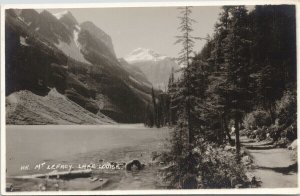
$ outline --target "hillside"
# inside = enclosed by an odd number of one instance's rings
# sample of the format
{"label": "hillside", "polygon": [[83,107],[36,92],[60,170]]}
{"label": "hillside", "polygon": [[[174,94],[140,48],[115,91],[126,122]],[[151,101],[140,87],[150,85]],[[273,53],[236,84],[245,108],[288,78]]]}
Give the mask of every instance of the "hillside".
{"label": "hillside", "polygon": [[90,22],[79,24],[70,12],[64,12],[55,16],[45,10],[40,13],[34,10],[7,10],[6,15],[5,33],[6,45],[5,51],[6,57],[6,96],[21,90],[27,90],[39,96],[46,96],[52,88],[56,88],[58,92],[84,109],[94,114],[101,112],[117,122],[128,123],[135,123],[142,122],[146,105],[150,100],[151,87],[145,83],[146,79],[134,75],[127,69],[116,59],[110,37]]}
{"label": "hillside", "polygon": [[114,124],[115,122],[104,115],[100,113],[94,114],[86,110],[56,91],[57,90],[53,89],[45,96],[40,96],[26,90],[13,93],[9,95],[6,99],[6,104],[7,124],[12,124],[16,125],[21,124]]}

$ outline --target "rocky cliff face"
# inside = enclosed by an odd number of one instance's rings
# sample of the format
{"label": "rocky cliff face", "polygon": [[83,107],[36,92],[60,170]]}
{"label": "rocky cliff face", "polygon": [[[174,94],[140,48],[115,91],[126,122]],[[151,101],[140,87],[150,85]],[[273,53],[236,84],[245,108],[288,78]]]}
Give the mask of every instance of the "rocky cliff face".
{"label": "rocky cliff face", "polygon": [[131,123],[142,122],[146,103],[150,101],[150,94],[151,90],[145,78],[141,75],[134,74],[117,60],[114,53],[111,38],[101,30],[90,23],[79,24],[70,12],[66,12],[54,15],[47,11],[39,13],[34,10],[7,10],[6,15],[5,31],[6,77],[6,96],[21,90],[26,90],[40,96],[47,96],[50,90],[54,88],[61,94],[87,111],[97,115],[105,114],[112,119],[118,122],[126,122]]}
{"label": "rocky cliff face", "polygon": [[91,33],[91,35],[95,37],[97,40],[101,40],[105,45],[113,56],[116,57],[112,41],[111,37],[95,25],[91,22],[87,21],[82,23],[81,22],[80,26],[82,29],[87,31]]}

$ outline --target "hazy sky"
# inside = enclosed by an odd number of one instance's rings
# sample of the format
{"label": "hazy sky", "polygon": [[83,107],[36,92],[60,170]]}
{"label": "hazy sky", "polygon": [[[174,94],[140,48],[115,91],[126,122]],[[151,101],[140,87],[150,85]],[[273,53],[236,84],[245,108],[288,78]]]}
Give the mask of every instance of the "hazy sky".
{"label": "hazy sky", "polygon": [[[91,21],[105,32],[111,36],[116,54],[119,57],[123,57],[130,53],[133,50],[139,47],[152,49],[159,53],[173,57],[177,55],[180,49],[180,45],[173,45],[176,39],[175,36],[178,35],[178,29],[179,19],[177,18],[179,15],[179,10],[175,7],[155,7],[153,8],[149,7],[147,8],[97,8],[93,9],[89,8],[83,9],[68,9],[80,23],[86,21]],[[213,34],[214,25],[217,21],[220,10],[220,7],[193,7],[192,18],[198,22],[193,25],[194,30],[193,34],[194,36],[205,37],[209,34]],[[196,41],[195,50],[200,51],[206,41]],[[55,13],[66,10],[53,9],[48,11]]]}

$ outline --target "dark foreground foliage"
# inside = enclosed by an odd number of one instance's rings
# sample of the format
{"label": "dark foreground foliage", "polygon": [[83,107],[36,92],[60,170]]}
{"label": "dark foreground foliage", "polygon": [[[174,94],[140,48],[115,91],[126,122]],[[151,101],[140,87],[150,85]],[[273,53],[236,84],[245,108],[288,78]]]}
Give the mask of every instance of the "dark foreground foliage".
{"label": "dark foreground foliage", "polygon": [[[183,71],[183,77],[177,81],[173,80],[171,74],[168,92],[169,100],[168,125],[174,127],[170,150],[162,157],[167,164],[163,171],[166,181],[174,188],[223,188],[246,187],[250,184],[245,176],[245,167],[241,164],[240,141],[240,132],[250,137],[260,140],[270,138],[282,147],[297,138],[296,111],[296,39],[295,6],[289,5],[268,5],[264,6],[257,6],[250,12],[243,6],[223,6],[219,19],[215,26],[215,31],[212,37],[207,37],[207,42],[202,51],[189,60],[191,48],[187,47],[194,37],[179,37],[182,41],[187,40],[181,52],[181,62],[186,62]],[[221,147],[227,143],[231,145],[235,144],[235,152],[226,151]],[[178,17],[188,22],[185,31],[192,30],[192,22],[183,17]],[[231,137],[230,131],[234,127],[235,142]],[[188,16],[191,8],[188,8]],[[183,35],[190,35],[188,32]]]}

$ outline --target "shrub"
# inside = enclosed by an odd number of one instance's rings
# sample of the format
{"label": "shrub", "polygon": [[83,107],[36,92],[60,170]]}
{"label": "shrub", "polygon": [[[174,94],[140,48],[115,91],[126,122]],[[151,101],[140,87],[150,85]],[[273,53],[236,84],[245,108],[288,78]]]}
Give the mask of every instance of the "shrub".
{"label": "shrub", "polygon": [[287,128],[285,129],[286,133],[286,138],[290,141],[295,141],[293,140],[297,139],[297,126],[295,121],[294,123]]}
{"label": "shrub", "polygon": [[287,146],[289,142],[285,137],[280,138],[276,143],[275,141],[275,144],[277,147],[283,148],[287,147]]}
{"label": "shrub", "polygon": [[249,113],[245,116],[245,117],[243,121],[243,125],[244,125],[246,129],[250,129],[251,130],[265,126],[270,126],[271,124],[271,118],[269,113],[263,110],[256,110]]}
{"label": "shrub", "polygon": [[246,129],[241,129],[240,132],[240,136],[247,136],[248,132],[248,130]]}
{"label": "shrub", "polygon": [[243,165],[239,163],[237,163],[235,153],[230,151],[226,151],[222,148],[209,145],[208,144],[206,152],[202,156],[202,162],[199,166],[201,171],[201,180],[202,178],[201,184],[202,188],[233,188],[237,186],[237,185],[241,185],[241,187],[248,187],[248,182],[247,178],[245,174],[245,169]]}
{"label": "shrub", "polygon": [[[172,142],[173,146],[171,152],[165,152],[160,158],[163,162],[168,163],[166,167],[161,170],[165,180],[171,188],[187,188],[194,187],[195,182],[197,188],[233,188],[238,185],[242,187],[247,187],[249,183],[245,174],[245,169],[243,165],[239,163],[237,163],[235,153],[230,151],[224,151],[224,149],[218,145],[207,142],[202,138],[198,138],[191,153],[182,144],[182,142]],[[185,134],[177,130],[172,138],[177,141],[178,134]]]}
{"label": "shrub", "polygon": [[281,99],[277,101],[275,105],[276,107],[276,113],[277,117],[279,120],[279,124],[288,126],[289,125],[296,121],[297,103],[296,94],[295,92],[287,91],[286,91]]}
{"label": "shrub", "polygon": [[286,91],[280,100],[277,101],[275,105],[277,119],[275,120],[275,124],[269,127],[268,132],[270,136],[274,141],[277,146],[281,147],[285,147],[291,142],[297,138],[297,126],[296,121],[297,103],[296,96],[295,92],[290,91]]}
{"label": "shrub", "polygon": [[258,128],[256,135],[256,139],[259,141],[265,140],[267,137],[267,129],[264,125],[262,128]]}
{"label": "shrub", "polygon": [[286,128],[282,124],[281,126],[277,125],[273,125],[267,129],[270,136],[276,144],[277,146],[282,147],[286,147],[288,144],[296,139],[297,139],[297,131],[296,122],[295,122]]}
{"label": "shrub", "polygon": [[269,133],[270,138],[271,138],[275,141],[279,140],[281,136],[280,134],[281,130],[281,128],[276,124],[269,127],[269,129],[268,133]]}
{"label": "shrub", "polygon": [[[167,165],[162,171],[164,178],[163,180],[169,184],[169,187],[177,189],[193,188],[198,187],[194,183],[198,174],[199,170],[196,169],[197,163],[199,163],[201,158],[198,152],[193,152],[193,153],[188,150],[188,145],[186,145],[187,137],[186,132],[187,134],[187,128],[186,123],[180,121],[172,133],[171,145],[170,151],[163,153],[163,156],[160,157],[161,161],[167,163]],[[193,187],[189,187],[189,184],[186,182],[191,182]]]}

